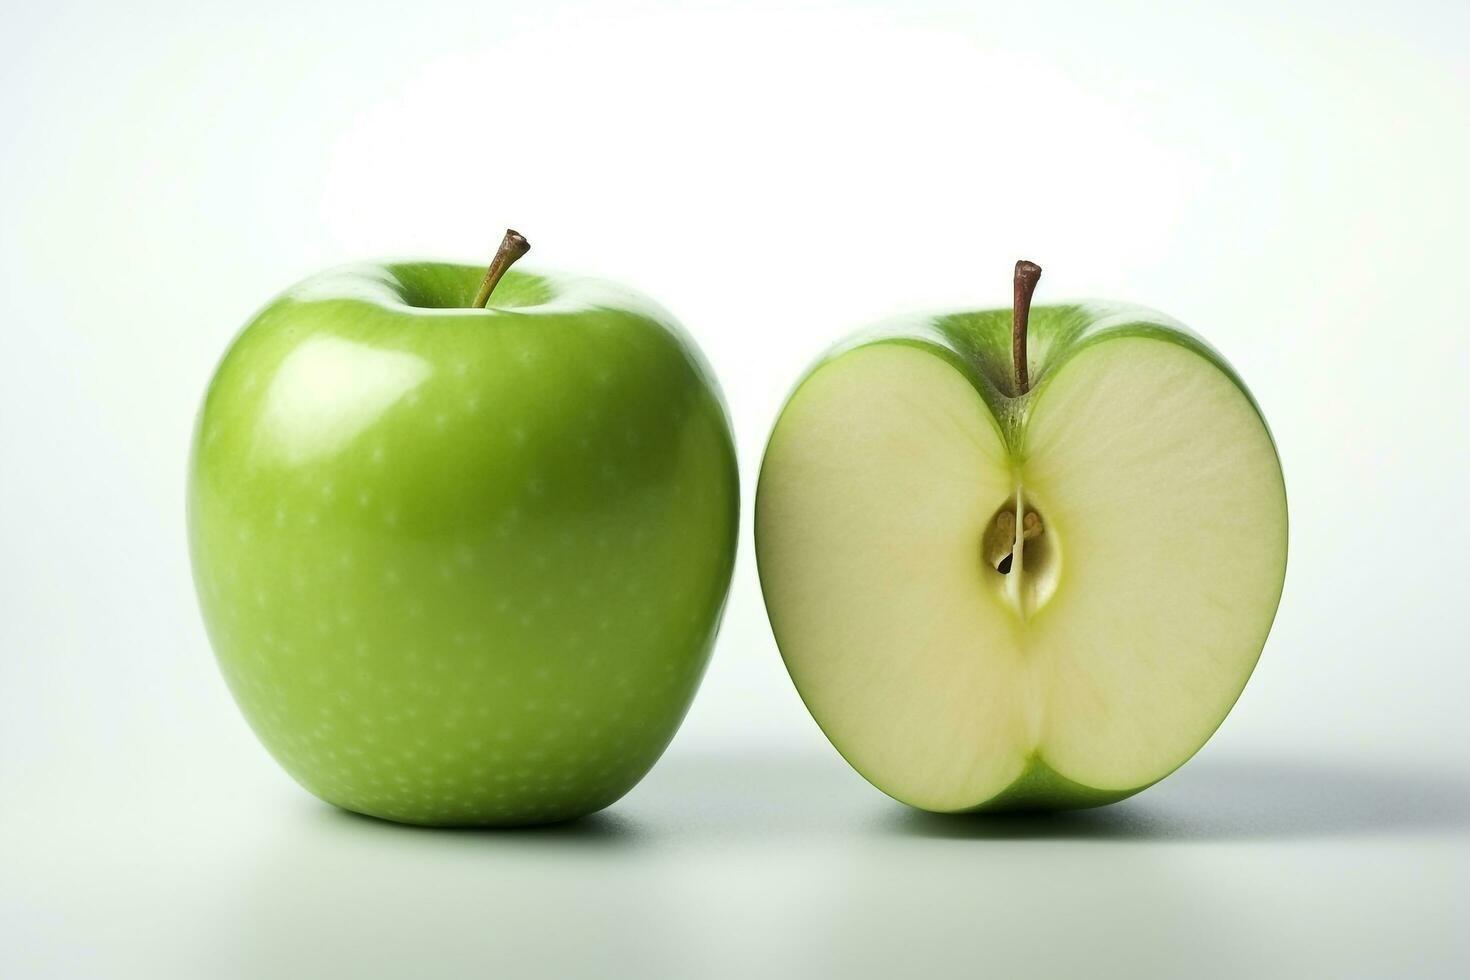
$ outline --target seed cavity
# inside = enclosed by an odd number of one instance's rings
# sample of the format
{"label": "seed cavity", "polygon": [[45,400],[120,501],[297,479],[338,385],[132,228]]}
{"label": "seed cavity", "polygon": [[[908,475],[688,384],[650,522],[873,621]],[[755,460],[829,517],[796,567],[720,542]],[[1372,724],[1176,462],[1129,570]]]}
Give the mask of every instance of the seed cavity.
{"label": "seed cavity", "polygon": [[[993,565],[999,573],[1005,575],[1010,573],[1014,562],[1015,518],[1013,511],[1006,510],[997,514],[995,520],[997,538],[1009,543],[1004,554]],[[1039,516],[1035,511],[1028,511],[1023,515],[1021,541],[1027,541],[1037,538],[1043,532],[1043,525]]]}

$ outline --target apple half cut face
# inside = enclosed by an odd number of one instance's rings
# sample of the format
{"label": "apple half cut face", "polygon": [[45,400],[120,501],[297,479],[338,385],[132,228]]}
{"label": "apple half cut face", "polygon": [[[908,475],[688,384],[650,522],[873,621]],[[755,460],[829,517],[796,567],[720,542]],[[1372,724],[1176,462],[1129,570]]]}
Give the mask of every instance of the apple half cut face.
{"label": "apple half cut face", "polygon": [[778,420],[763,462],[755,511],[759,571],[770,619],[788,670],[816,721],[845,758],[873,784],[898,800],[932,811],[1063,808],[1106,804],[1146,788],[1182,764],[1204,744],[1236,701],[1262,650],[1284,583],[1288,517],[1281,469],[1270,433],[1244,385],[1218,354],[1177,324],[1141,308],[1087,305],[1036,308],[1031,314],[1031,388],[1018,398],[1009,374],[1010,311],[962,314],[904,322],[829,355],[800,384]]}

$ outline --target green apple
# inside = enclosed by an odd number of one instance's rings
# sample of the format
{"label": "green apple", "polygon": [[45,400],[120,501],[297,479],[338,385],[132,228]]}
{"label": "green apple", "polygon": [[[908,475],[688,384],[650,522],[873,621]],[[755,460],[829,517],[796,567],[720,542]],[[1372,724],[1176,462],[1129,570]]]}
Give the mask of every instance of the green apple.
{"label": "green apple", "polygon": [[842,755],[874,785],[903,802],[937,812],[1084,807],[1120,800],[1163,778],[1199,750],[1235,703],[1260,654],[1280,599],[1287,555],[1287,509],[1279,456],[1256,402],[1223,358],[1183,326],[1146,308],[1093,303],[1028,308],[1039,267],[1020,263],[1014,309],[907,318],[885,324],[827,354],[803,379],[778,418],[762,464],[755,515],[759,572],[771,623],[789,672],[813,716]]}
{"label": "green apple", "polygon": [[516,250],[503,248],[491,270],[430,262],[361,265],[309,278],[261,310],[231,345],[207,390],[193,442],[188,489],[189,536],[196,584],[208,632],[227,683],[257,736],[292,777],[323,800],[363,814],[422,824],[489,825],[556,821],[596,811],[618,799],[655,763],[683,718],[705,668],[727,594],[736,543],[738,479],[730,425],[714,379],[692,341],[665,311],[629,290],[593,280],[505,271]]}

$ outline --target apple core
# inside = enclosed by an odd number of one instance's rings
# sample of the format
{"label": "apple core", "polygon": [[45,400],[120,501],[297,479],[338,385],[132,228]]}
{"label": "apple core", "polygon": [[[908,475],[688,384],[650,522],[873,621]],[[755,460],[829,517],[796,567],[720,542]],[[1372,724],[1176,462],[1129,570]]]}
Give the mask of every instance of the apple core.
{"label": "apple core", "polygon": [[1061,569],[1061,547],[1058,530],[1045,522],[1037,505],[1019,490],[1015,495],[999,508],[981,536],[981,559],[996,575],[985,577],[987,582],[1016,614],[1024,619],[1041,609],[1056,591]]}

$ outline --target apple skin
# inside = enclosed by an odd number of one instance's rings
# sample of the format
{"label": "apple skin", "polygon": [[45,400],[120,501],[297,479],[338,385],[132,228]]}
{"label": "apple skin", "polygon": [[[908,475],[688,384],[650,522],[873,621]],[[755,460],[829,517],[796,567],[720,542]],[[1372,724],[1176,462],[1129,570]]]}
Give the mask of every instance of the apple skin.
{"label": "apple skin", "polygon": [[739,498],[732,433],[716,382],[697,349],[668,314],[629,290],[593,281],[508,272],[486,309],[469,309],[482,269],[441,263],[397,263],[337,269],[307,280],[262,309],[240,333],[218,366],[197,419],[188,479],[188,531],[196,585],[209,637],[231,691],[258,737],[288,773],[319,798],[355,812],[420,825],[510,825],[570,819],[606,807],[635,785],[661,755],[688,709],[710,655],[734,566]]}
{"label": "apple skin", "polygon": [[1089,301],[1031,307],[1027,332],[1029,391],[1016,398],[1012,349],[1012,312],[1008,309],[897,317],[859,332],[831,348],[804,373],[803,381],[829,360],[854,348],[874,343],[915,344],[945,359],[973,384],[995,420],[1013,457],[1022,454],[1021,439],[1030,408],[1038,400],[1048,376],[1053,376],[1069,360],[1092,343],[1120,337],[1148,337],[1173,343],[1198,353],[1224,373],[1246,397],[1270,433],[1258,404],[1237,372],[1215,348],[1183,324],[1155,310],[1133,304]]}
{"label": "apple skin", "polygon": [[[918,347],[946,360],[975,387],[1013,460],[1025,459],[1024,433],[1030,410],[1062,365],[1093,343],[1124,337],[1146,337],[1175,344],[1199,354],[1225,374],[1252,406],[1275,450],[1275,440],[1257,401],[1225,357],[1185,325],[1157,311],[1137,305],[1098,301],[1031,307],[1027,332],[1029,391],[1017,397],[1012,350],[1012,310],[1004,309],[899,316],[862,330],[833,346],[812,364],[793,388],[788,405],[803,383],[835,357],[871,344],[900,344]],[[1124,789],[1106,789],[1080,784],[1053,770],[1041,757],[1033,754],[1020,776],[1000,794],[963,812],[1049,811],[1098,807],[1127,799],[1166,778]],[[761,574],[762,588],[778,649],[782,643],[782,627],[770,600],[771,584]],[[758,552],[761,534],[761,488],[758,483],[754,519]],[[882,790],[851,758],[844,757],[850,766]],[[1257,648],[1263,648],[1269,632],[1269,622]],[[774,441],[781,424],[779,418],[768,442]],[[1232,706],[1244,689],[1243,684],[1231,700]],[[1285,569],[1275,599],[1279,603]],[[834,748],[841,749],[827,732]]]}

